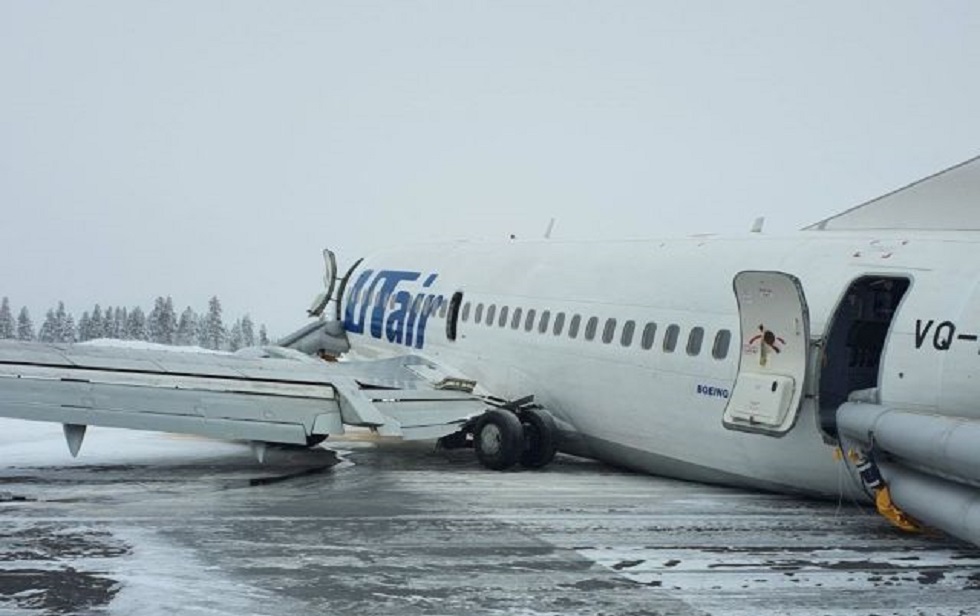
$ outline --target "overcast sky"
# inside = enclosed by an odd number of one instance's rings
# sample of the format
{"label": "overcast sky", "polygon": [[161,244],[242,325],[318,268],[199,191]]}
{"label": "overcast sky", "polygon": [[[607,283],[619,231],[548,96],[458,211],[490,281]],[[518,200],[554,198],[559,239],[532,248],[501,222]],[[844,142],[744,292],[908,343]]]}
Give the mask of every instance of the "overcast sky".
{"label": "overcast sky", "polygon": [[334,248],[343,264],[378,247],[427,239],[537,237],[555,216],[555,238],[614,238],[747,230],[756,216],[767,216],[767,232],[789,231],[980,153],[980,3],[970,1],[572,2],[56,2],[0,0],[0,294],[31,308],[38,325],[45,309],[62,298],[77,315],[95,303],[151,307],[154,295],[171,293],[177,306],[203,309],[210,294],[220,295],[230,319],[247,310],[278,335],[298,327],[320,281],[322,247]]}

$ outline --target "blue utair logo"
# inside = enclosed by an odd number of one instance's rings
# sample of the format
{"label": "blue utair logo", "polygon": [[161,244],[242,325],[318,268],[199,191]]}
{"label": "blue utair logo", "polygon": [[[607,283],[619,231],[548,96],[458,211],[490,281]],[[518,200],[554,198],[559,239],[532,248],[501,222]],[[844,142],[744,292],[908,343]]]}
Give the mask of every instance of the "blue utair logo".
{"label": "blue utair logo", "polygon": [[373,338],[380,339],[384,338],[389,342],[422,350],[425,340],[425,333],[428,319],[441,305],[444,299],[441,295],[427,294],[423,292],[434,283],[438,275],[432,272],[422,281],[420,292],[414,294],[406,289],[399,289],[399,285],[415,282],[422,277],[421,272],[397,270],[376,270],[368,269],[361,273],[354,284],[344,314],[344,327],[346,331],[357,334],[365,334],[366,329]]}

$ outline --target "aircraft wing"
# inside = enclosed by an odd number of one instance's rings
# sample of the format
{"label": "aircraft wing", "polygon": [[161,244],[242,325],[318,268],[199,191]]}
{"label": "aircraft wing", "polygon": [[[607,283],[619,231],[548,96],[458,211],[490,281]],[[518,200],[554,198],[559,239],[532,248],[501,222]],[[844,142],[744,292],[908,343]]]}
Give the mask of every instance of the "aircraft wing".
{"label": "aircraft wing", "polygon": [[[459,431],[460,426],[486,409],[486,403],[472,392],[473,383],[452,374],[428,360],[411,355],[388,360],[330,363],[276,346],[248,355],[107,347],[83,344],[67,345],[0,341],[0,416],[63,423],[74,455],[87,425],[194,434],[224,439],[308,445],[330,434],[342,434],[347,426],[367,426],[382,434],[407,438],[436,438]],[[73,446],[72,431],[78,444]]]}

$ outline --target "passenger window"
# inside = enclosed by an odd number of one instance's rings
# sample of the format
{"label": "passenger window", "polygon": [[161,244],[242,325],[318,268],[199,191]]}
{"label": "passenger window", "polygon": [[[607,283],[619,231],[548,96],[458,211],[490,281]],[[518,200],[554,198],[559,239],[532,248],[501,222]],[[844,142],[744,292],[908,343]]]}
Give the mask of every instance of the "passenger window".
{"label": "passenger window", "polygon": [[553,334],[556,336],[560,336],[563,330],[565,319],[565,312],[559,312],[555,317],[553,328]]}
{"label": "passenger window", "polygon": [[413,303],[412,312],[419,315],[422,308],[423,300],[423,296],[421,295],[417,295]]}
{"label": "passenger window", "polygon": [[657,328],[657,324],[653,322],[648,322],[644,328],[641,339],[641,347],[645,350],[651,349],[654,345]]}
{"label": "passenger window", "polygon": [[606,322],[604,328],[602,339],[603,343],[608,344],[613,340],[615,334],[615,330],[617,322],[615,318],[609,318]]}
{"label": "passenger window", "polygon": [[516,307],[514,311],[511,323],[511,328],[515,330],[519,328],[522,320],[522,308]]}
{"label": "passenger window", "polygon": [[717,332],[712,349],[712,356],[716,359],[723,359],[727,356],[731,340],[731,332],[726,329]]}
{"label": "passenger window", "polygon": [[489,326],[492,326],[494,323],[494,319],[496,311],[496,307],[495,304],[492,304],[487,307],[485,323]]}
{"label": "passenger window", "polygon": [[467,301],[463,306],[461,314],[461,320],[465,322],[468,321],[470,313],[471,304]]}
{"label": "passenger window", "polygon": [[635,328],[635,321],[631,320],[625,322],[622,332],[620,342],[623,347],[627,347],[631,345],[633,339]]}
{"label": "passenger window", "polygon": [[[439,317],[444,319],[447,315],[447,309],[448,303],[444,299],[440,301]],[[392,307],[394,307],[394,295],[392,295]]]}
{"label": "passenger window", "polygon": [[679,335],[680,327],[675,324],[671,324],[667,329],[664,336],[663,345],[663,350],[666,352],[671,353],[675,351]]}
{"label": "passenger window", "polygon": [[536,313],[535,309],[529,309],[526,316],[525,323],[525,331],[530,331],[533,329]]}
{"label": "passenger window", "polygon": [[501,307],[500,312],[498,324],[499,327],[506,327],[509,309],[507,305]]}
{"label": "passenger window", "polygon": [[577,314],[571,318],[569,327],[568,334],[571,339],[574,339],[578,336],[579,328],[580,330],[581,316]]}
{"label": "passenger window", "polygon": [[594,339],[597,331],[598,318],[594,316],[589,318],[586,325],[585,332],[585,339],[590,341]]}
{"label": "passenger window", "polygon": [[543,334],[547,332],[548,326],[550,322],[550,311],[546,310],[542,312],[538,328],[539,333]]}
{"label": "passenger window", "polygon": [[704,335],[704,329],[701,327],[694,327],[690,332],[687,343],[686,351],[688,355],[693,356],[699,355],[702,346]]}
{"label": "passenger window", "polygon": [[474,316],[474,323],[479,324],[482,322],[482,318],[483,314],[484,306],[482,303],[478,303],[475,309]]}

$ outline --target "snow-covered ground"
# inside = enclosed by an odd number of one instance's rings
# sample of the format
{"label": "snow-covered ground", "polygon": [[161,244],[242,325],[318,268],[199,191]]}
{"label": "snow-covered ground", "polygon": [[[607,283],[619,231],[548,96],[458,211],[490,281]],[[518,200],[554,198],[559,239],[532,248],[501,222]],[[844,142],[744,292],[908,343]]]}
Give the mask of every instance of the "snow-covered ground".
{"label": "snow-covered ground", "polygon": [[[467,451],[435,452],[430,445],[355,439],[335,443],[349,462],[334,465],[330,453],[283,453],[260,467],[246,445],[170,435],[91,428],[77,460],[69,456],[59,425],[0,420],[0,490],[32,500],[0,502],[0,614],[361,614],[844,614],[975,615],[980,586],[980,551],[940,538],[901,535],[872,513],[848,504],[825,503],[690,484],[621,472],[593,462],[564,457],[544,472],[495,473],[481,469]],[[289,480],[267,483],[265,478],[293,474]]]}

